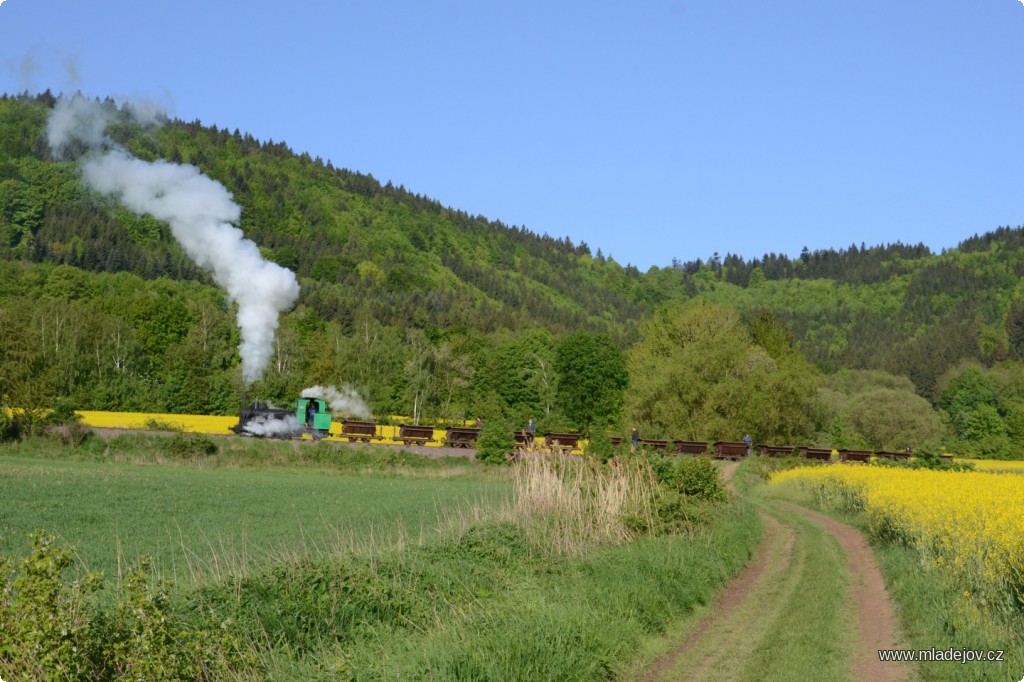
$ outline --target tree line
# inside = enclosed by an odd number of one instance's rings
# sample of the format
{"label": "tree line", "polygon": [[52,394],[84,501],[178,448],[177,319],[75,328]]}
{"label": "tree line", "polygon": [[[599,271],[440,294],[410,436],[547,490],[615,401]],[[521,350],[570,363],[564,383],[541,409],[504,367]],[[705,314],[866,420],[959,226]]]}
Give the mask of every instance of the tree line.
{"label": "tree line", "polygon": [[[297,272],[303,288],[299,303],[282,321],[274,362],[254,391],[262,397],[285,401],[312,383],[349,383],[365,394],[376,415],[406,414],[427,420],[487,415],[521,424],[532,415],[555,429],[626,428],[637,420],[650,432],[730,437],[753,430],[765,438],[868,442],[866,404],[892,402],[896,390],[907,405],[926,405],[936,419],[920,433],[970,443],[1012,441],[1016,431],[1016,365],[1024,356],[1024,229],[1003,227],[937,255],[921,245],[860,246],[749,259],[728,253],[641,272],[567,237],[556,238],[467,213],[271,141],[194,122],[170,121],[156,130],[132,124],[126,106],[107,100],[105,105],[118,120],[111,133],[138,157],[192,163],[227,187],[242,207],[241,227],[268,258]],[[186,257],[164,226],[150,217],[134,215],[83,189],[73,163],[52,160],[42,132],[53,95],[0,96],[0,312],[5,325],[0,394],[10,405],[68,399],[85,408],[231,413],[241,401],[233,314],[208,276]],[[987,378],[990,393],[971,401],[947,399],[948,386],[969,368]],[[599,366],[613,393],[603,397],[590,368]],[[718,340],[688,341],[694,328]],[[697,357],[708,369],[685,369]]]}

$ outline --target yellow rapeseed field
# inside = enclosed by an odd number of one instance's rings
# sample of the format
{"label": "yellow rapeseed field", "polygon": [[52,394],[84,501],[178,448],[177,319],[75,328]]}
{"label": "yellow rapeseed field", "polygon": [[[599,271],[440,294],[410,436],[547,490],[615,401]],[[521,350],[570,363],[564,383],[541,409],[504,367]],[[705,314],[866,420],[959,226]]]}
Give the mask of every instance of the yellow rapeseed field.
{"label": "yellow rapeseed field", "polygon": [[974,594],[1003,603],[1021,595],[1024,578],[1024,476],[1015,473],[938,471],[866,466],[831,466],[827,467],[803,467],[777,473],[772,478],[772,485],[796,484],[810,489],[820,501],[863,509],[868,517],[871,530],[877,536],[899,539],[916,548],[925,560],[949,572]]}
{"label": "yellow rapeseed field", "polygon": [[154,426],[165,426],[193,433],[226,434],[231,432],[231,428],[238,423],[238,417],[223,416],[170,414],[156,413],[137,413],[94,411],[78,411],[84,425],[96,428],[145,429]]}
{"label": "yellow rapeseed field", "polygon": [[1024,461],[1014,460],[995,460],[965,459],[957,458],[957,462],[964,462],[972,464],[977,470],[988,471],[1007,471],[1024,473]]}

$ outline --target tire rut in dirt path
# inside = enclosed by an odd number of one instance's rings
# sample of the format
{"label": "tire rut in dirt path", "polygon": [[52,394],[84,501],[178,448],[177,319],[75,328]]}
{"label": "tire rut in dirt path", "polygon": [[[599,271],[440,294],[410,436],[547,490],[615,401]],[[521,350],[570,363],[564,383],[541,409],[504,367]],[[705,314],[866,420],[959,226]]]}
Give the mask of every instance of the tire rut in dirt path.
{"label": "tire rut in dirt path", "polygon": [[[673,678],[668,676],[679,661],[696,647],[715,623],[726,620],[746,601],[755,587],[760,584],[769,564],[769,557],[783,545],[782,551],[788,553],[791,549],[793,541],[792,533],[786,533],[782,525],[770,517],[766,517],[765,535],[759,544],[753,561],[737,575],[729,581],[713,601],[710,612],[698,621],[694,628],[682,643],[655,663],[642,678],[642,682],[656,682]],[[701,669],[706,669],[711,660],[702,660],[699,665]]]}
{"label": "tire rut in dirt path", "polygon": [[[841,575],[844,565],[849,575],[849,602],[855,611],[851,615],[850,630],[857,635],[851,645],[847,672],[850,679],[892,682],[908,678],[908,670],[897,663],[883,663],[878,660],[878,650],[895,648],[896,623],[891,602],[870,547],[858,531],[826,516],[796,505],[774,502],[761,507],[764,535],[756,550],[753,561],[726,585],[715,598],[708,613],[699,619],[679,645],[656,661],[637,679],[647,682],[675,680],[717,679],[720,673],[741,674],[755,657],[778,647],[792,646],[793,642],[778,641],[770,623],[788,613],[799,614],[800,585],[809,558],[824,550],[823,539],[833,537],[841,549],[830,543],[835,576]],[[732,462],[722,470],[727,486],[735,493],[731,480],[737,465]],[[841,675],[843,658],[835,659],[840,668],[834,672]],[[843,579],[837,578],[836,590],[843,589]]]}
{"label": "tire rut in dirt path", "polygon": [[827,529],[840,543],[847,557],[847,563],[850,571],[857,616],[858,646],[852,662],[854,679],[882,682],[893,682],[907,677],[907,670],[898,663],[879,661],[878,650],[895,648],[896,620],[891,600],[874,558],[874,554],[863,535],[855,529],[818,512],[793,504],[779,502],[781,506],[801,514]]}

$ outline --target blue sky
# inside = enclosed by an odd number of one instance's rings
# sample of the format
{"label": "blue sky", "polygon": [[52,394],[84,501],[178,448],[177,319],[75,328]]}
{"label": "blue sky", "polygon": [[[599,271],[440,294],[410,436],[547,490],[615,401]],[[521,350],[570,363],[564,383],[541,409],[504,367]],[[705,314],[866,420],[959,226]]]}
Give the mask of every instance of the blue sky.
{"label": "blue sky", "polygon": [[0,6],[0,92],[44,91],[155,100],[177,116],[288,143],[292,147],[469,212],[588,245],[642,269],[733,252],[745,257],[900,241],[944,249],[975,233],[1024,224],[1024,4],[1019,0],[866,0],[862,2],[718,0],[447,2],[389,0],[337,1],[111,0],[4,0]]}

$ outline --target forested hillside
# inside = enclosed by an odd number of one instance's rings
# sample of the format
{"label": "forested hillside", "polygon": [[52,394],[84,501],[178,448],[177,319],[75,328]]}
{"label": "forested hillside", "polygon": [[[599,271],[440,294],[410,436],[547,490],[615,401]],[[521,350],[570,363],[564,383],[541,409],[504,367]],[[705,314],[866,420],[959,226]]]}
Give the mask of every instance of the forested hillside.
{"label": "forested hillside", "polygon": [[[848,251],[808,254],[796,262],[770,257],[753,262],[731,265],[711,263],[646,274],[652,285],[668,293],[683,288],[700,299],[733,305],[748,314],[771,309],[787,322],[809,358],[828,372],[844,368],[871,368],[909,377],[923,396],[934,400],[941,376],[961,360],[971,358],[988,365],[1001,360],[1024,358],[1024,306],[1022,231],[1005,229],[966,241],[957,249],[931,256],[924,247],[851,247]],[[814,271],[833,272],[831,276],[809,275]]]}
{"label": "forested hillside", "polygon": [[[107,133],[139,158],[194,165],[227,188],[242,208],[240,227],[268,259],[296,271],[302,290],[295,309],[283,316],[270,369],[251,389],[261,397],[285,401],[310,384],[350,384],[366,398],[376,415],[403,414],[426,419],[486,415],[522,422],[533,414],[546,426],[571,428],[609,422],[619,427],[646,401],[625,401],[626,365],[657,374],[657,361],[638,358],[671,323],[648,324],[654,312],[704,305],[702,317],[743,336],[811,394],[833,390],[833,398],[858,381],[835,379],[842,370],[875,370],[873,387],[917,393],[942,414],[944,390],[969,367],[988,381],[1024,357],[1024,230],[1006,227],[965,240],[957,249],[935,255],[922,245],[889,244],[746,259],[727,253],[641,272],[603,256],[600,249],[474,216],[404,189],[243,133],[173,119],[153,128],[134,123],[128,106],[104,102],[117,122]],[[46,94],[0,98],[0,398],[12,405],[45,405],[63,397],[78,407],[231,413],[241,395],[234,314],[209,275],[191,262],[160,221],[137,215],[85,188],[76,162],[52,160],[44,130],[55,99]],[[837,402],[827,409],[804,404],[799,431],[822,434],[836,431]],[[1006,380],[988,403],[1009,432],[1015,382]],[[579,414],[585,390],[604,414]],[[615,396],[595,395],[603,375]],[[791,361],[793,350],[808,364]],[[687,426],[699,436],[708,428]]]}
{"label": "forested hillside", "polygon": [[[622,338],[629,321],[644,312],[625,288],[594,287],[611,270],[610,279],[639,277],[639,272],[609,263],[594,263],[587,245],[535,234],[443,207],[436,202],[304,155],[294,155],[284,143],[260,142],[248,135],[174,120],[155,130],[143,131],[127,122],[113,131],[113,137],[142,159],[161,158],[194,165],[226,186],[243,208],[241,228],[274,261],[293,270],[306,281],[302,303],[333,319],[350,322],[361,310],[387,326],[466,326],[486,330],[541,325],[560,332],[581,328],[610,332]],[[74,164],[49,162],[43,134],[48,98],[42,96],[33,102],[7,99],[2,104],[4,219],[0,258],[67,264],[90,271],[130,272],[144,278],[202,279],[158,223],[132,216],[85,193],[77,183]]]}

